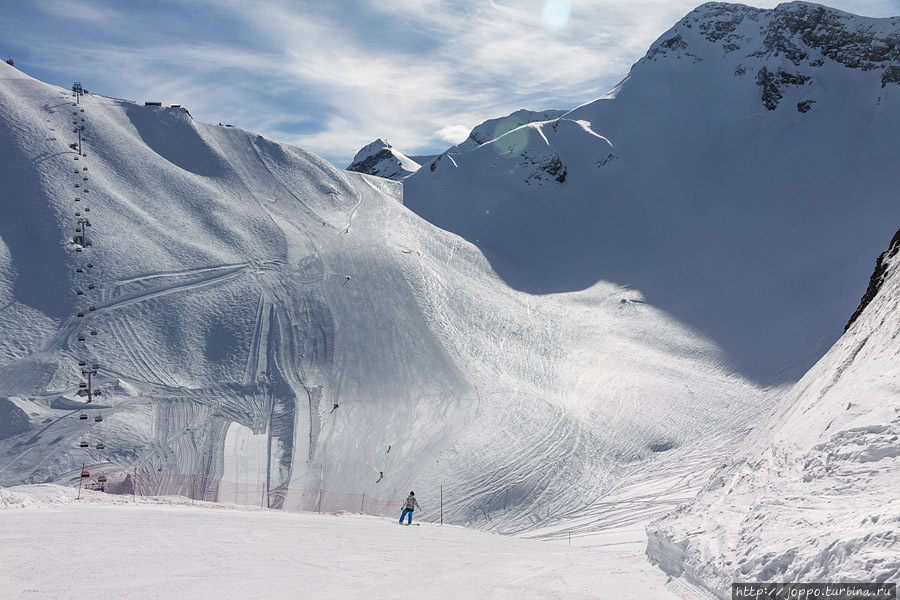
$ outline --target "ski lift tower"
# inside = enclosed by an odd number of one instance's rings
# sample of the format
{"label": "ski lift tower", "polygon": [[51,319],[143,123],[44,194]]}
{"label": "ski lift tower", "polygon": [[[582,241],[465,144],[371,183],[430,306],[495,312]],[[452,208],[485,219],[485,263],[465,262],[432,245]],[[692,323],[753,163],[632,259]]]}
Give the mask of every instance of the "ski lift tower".
{"label": "ski lift tower", "polygon": [[80,82],[75,82],[72,87],[72,90],[76,98],[76,104],[80,104],[80,98],[83,93],[83,88]]}
{"label": "ski lift tower", "polygon": [[82,134],[85,130],[85,126],[81,125],[80,127],[76,127],[73,132],[77,133],[78,137],[77,146],[77,152],[79,156],[84,156],[82,150],[82,146],[83,136]]}
{"label": "ski lift tower", "polygon": [[84,218],[79,218],[76,222],[76,235],[73,242],[85,247],[90,245],[87,241],[86,231],[87,233],[87,227],[91,227],[91,224],[89,220]]}
{"label": "ski lift tower", "polygon": [[99,395],[99,391],[97,394],[94,393],[92,385],[92,377],[98,374],[99,364],[95,363],[89,368],[82,369],[82,375],[87,376],[87,403],[92,403],[94,395]]}

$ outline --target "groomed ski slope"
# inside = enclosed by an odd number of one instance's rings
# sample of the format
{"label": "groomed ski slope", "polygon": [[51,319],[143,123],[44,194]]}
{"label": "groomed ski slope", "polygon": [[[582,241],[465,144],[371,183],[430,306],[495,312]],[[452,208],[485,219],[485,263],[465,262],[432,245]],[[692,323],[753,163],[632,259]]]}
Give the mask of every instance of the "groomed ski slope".
{"label": "groomed ski slope", "polygon": [[[82,97],[87,155],[77,164],[89,166],[93,247],[77,254],[73,245],[73,161],[71,93],[33,80],[6,65],[0,65],[0,165],[9,188],[3,198],[3,320],[0,406],[12,424],[0,436],[0,485],[40,482],[76,483],[82,462],[267,485],[269,506],[278,506],[287,490],[322,489],[398,501],[412,488],[433,508],[443,488],[445,522],[548,539],[589,536],[605,530],[640,545],[644,523],[695,494],[720,456],[746,431],[764,405],[764,391],[725,368],[721,350],[707,339],[647,303],[640,290],[603,282],[570,294],[533,295],[509,288],[473,245],[424,221],[403,206],[397,183],[338,170],[313,155],[242,130],[197,123],[182,109],[146,107],[92,95]],[[91,259],[96,309],[86,317],[99,334],[78,343],[81,278],[74,269]],[[83,422],[77,360],[83,354],[102,365],[95,382],[104,392]]]}
{"label": "groomed ski slope", "polygon": [[0,535],[3,545],[20,549],[4,557],[0,570],[0,594],[5,598],[109,598],[128,599],[213,598],[230,599],[290,597],[353,600],[404,597],[453,600],[473,597],[497,599],[591,599],[614,596],[621,599],[702,600],[677,580],[668,581],[664,574],[647,563],[641,552],[607,552],[487,534],[453,526],[399,526],[396,520],[348,515],[316,515],[177,504],[161,498],[157,503],[115,504],[73,500],[74,491],[53,486],[29,486],[0,490],[0,517],[5,525]]}

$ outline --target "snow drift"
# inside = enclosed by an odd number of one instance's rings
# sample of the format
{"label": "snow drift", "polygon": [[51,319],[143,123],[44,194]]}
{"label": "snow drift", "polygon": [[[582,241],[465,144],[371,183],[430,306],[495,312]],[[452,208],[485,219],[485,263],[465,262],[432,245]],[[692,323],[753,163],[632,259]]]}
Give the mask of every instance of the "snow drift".
{"label": "snow drift", "polygon": [[778,410],[717,472],[696,501],[651,526],[647,551],[650,559],[672,575],[682,575],[724,598],[730,597],[730,583],[740,581],[808,582],[812,581],[871,582],[895,581],[900,574],[900,563],[896,550],[900,537],[900,503],[893,492],[900,484],[900,360],[900,230],[881,259],[883,283],[864,310],[837,343],[786,395]]}

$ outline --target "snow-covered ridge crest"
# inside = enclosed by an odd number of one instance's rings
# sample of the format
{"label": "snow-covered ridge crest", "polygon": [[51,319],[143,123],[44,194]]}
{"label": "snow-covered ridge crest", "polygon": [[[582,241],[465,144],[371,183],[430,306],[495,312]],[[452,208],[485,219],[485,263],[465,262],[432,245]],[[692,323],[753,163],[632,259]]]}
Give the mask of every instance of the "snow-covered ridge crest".
{"label": "snow-covered ridge crest", "polygon": [[[648,556],[671,574],[683,575],[727,599],[731,581],[894,581],[900,574],[900,560],[895,550],[900,542],[900,502],[892,492],[900,486],[900,365],[896,358],[900,351],[900,251],[884,254],[883,284],[843,337],[785,396],[780,408],[716,474],[694,503],[679,510],[650,527]],[[900,248],[899,230],[890,249]]]}
{"label": "snow-covered ridge crest", "polygon": [[456,154],[467,152],[504,135],[526,124],[556,119],[565,114],[566,110],[557,110],[535,111],[524,109],[520,109],[504,117],[490,119],[473,128],[465,141],[448,149],[445,154]]}
{"label": "snow-covered ridge crest", "polygon": [[553,120],[524,124],[470,150],[471,156],[448,153],[438,157],[429,165],[428,170],[437,173],[458,168],[460,161],[470,164],[481,161],[488,169],[497,169],[526,184],[540,187],[547,182],[565,183],[571,167],[575,167],[576,172],[588,168],[597,168],[617,159],[610,141],[593,131],[588,121],[558,118]]}
{"label": "snow-covered ridge crest", "polygon": [[415,172],[420,168],[419,164],[394,148],[384,140],[379,138],[358,151],[347,170],[378,176],[394,180],[399,180]]}

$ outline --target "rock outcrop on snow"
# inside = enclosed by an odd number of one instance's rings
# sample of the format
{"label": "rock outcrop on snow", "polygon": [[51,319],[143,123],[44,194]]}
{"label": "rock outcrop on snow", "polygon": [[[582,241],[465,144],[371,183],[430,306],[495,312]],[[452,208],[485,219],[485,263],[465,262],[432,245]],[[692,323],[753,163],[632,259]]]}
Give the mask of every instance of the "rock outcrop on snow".
{"label": "rock outcrop on snow", "polygon": [[879,256],[876,262],[875,270],[870,278],[868,287],[862,298],[858,307],[849,320],[845,327],[845,332],[851,326],[874,298],[883,285],[888,269],[888,261],[896,255],[900,250],[900,230],[898,230],[891,242],[889,248]]}

